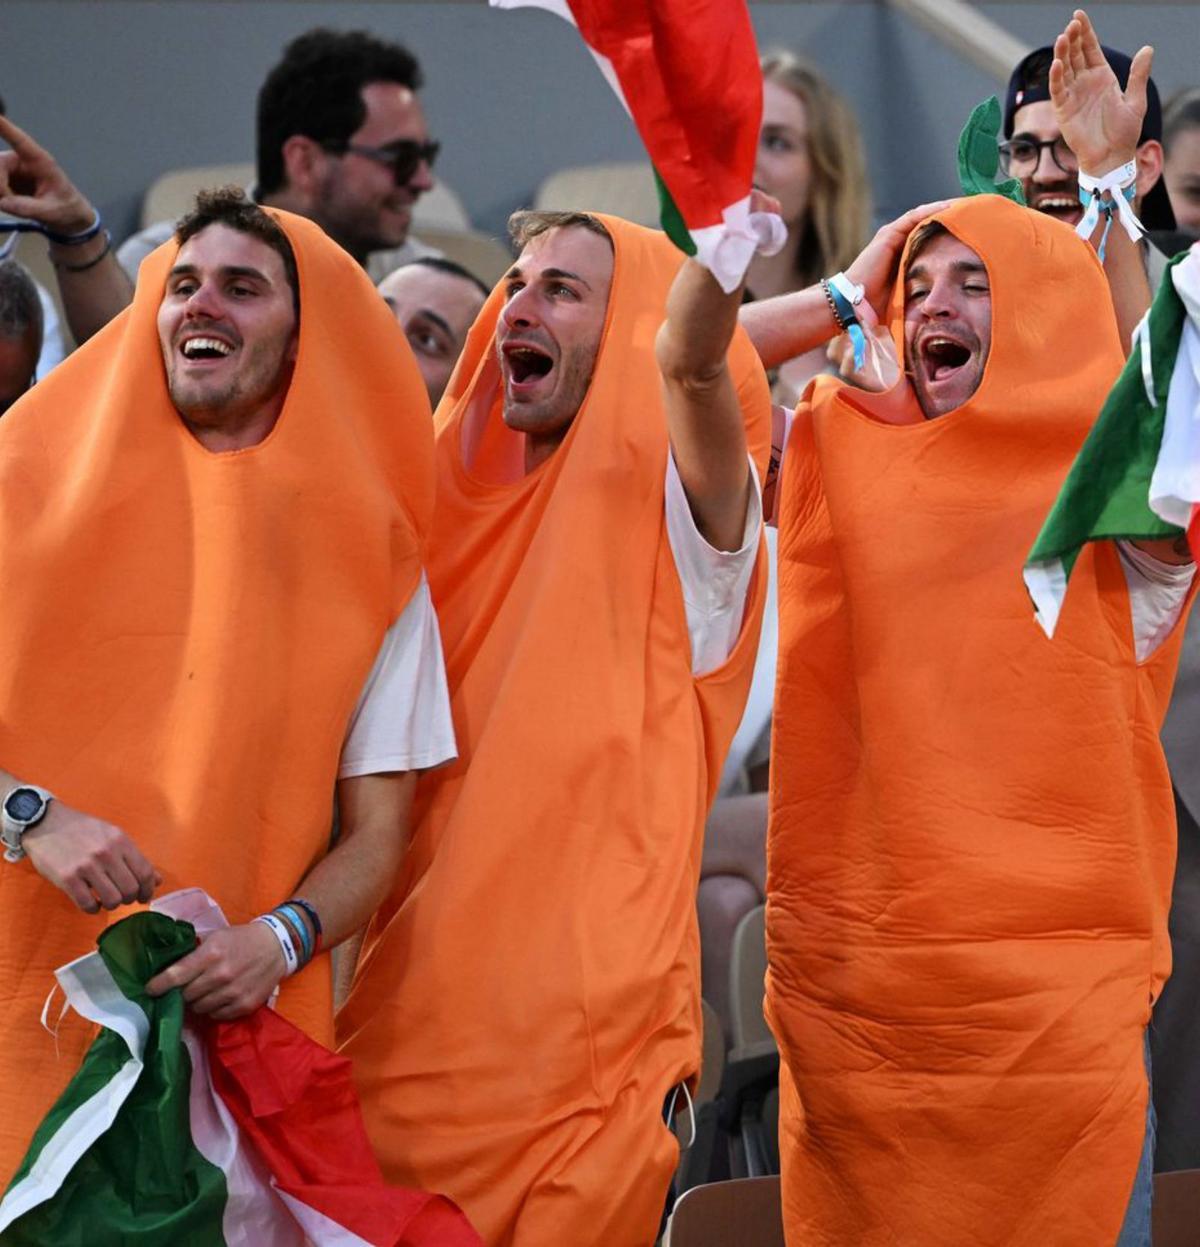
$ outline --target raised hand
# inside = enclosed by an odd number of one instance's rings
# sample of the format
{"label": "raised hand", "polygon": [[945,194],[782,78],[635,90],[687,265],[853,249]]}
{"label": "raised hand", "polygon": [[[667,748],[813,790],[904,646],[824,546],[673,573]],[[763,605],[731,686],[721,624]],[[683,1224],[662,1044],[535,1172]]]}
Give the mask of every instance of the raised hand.
{"label": "raised hand", "polygon": [[54,158],[22,130],[5,117],[0,116],[0,137],[12,150],[0,153],[0,211],[39,223],[53,232],[64,234],[82,233],[92,225],[95,214],[91,204],[76,188]]}
{"label": "raised hand", "polygon": [[28,859],[39,874],[66,893],[81,910],[95,914],[102,908],[111,910],[136,901],[148,902],[162,878],[132,840],[117,827],[67,806],[57,799],[52,802],[43,820],[23,834],[22,846]]}
{"label": "raised hand", "polygon": [[1144,45],[1133,58],[1127,86],[1123,93],[1114,73],[1103,55],[1098,37],[1086,13],[1078,9],[1054,43],[1054,57],[1049,74],[1051,98],[1064,139],[1079,160],[1080,168],[1092,175],[1102,175],[1134,158],[1146,109],[1146,88],[1154,50]]}

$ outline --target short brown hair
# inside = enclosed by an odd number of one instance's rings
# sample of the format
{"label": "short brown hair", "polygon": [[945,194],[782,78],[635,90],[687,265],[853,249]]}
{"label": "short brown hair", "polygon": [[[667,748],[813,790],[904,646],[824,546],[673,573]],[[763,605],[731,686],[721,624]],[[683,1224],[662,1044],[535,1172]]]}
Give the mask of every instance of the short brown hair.
{"label": "short brown hair", "polygon": [[918,226],[913,235],[907,258],[907,264],[912,264],[921,252],[936,238],[950,233],[947,227],[941,222],[937,220],[929,220]]}
{"label": "short brown hair", "polygon": [[228,185],[219,188],[199,191],[195,207],[176,222],[174,237],[180,246],[211,225],[218,224],[249,235],[271,247],[281,258],[287,280],[291,288],[294,308],[298,317],[300,308],[298,272],[294,253],[286,234],[278,222],[259,206],[248,198],[242,188],[235,185]]}
{"label": "short brown hair", "polygon": [[612,237],[606,226],[594,215],[580,211],[557,211],[525,209],[513,213],[508,220],[508,229],[513,245],[518,249],[525,247],[531,240],[551,230],[578,227],[603,237],[612,245]]}

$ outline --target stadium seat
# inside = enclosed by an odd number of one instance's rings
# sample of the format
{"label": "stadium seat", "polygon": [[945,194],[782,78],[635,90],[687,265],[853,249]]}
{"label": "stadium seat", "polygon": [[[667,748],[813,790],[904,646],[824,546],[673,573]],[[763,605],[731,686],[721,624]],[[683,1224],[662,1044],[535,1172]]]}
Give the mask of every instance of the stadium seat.
{"label": "stadium seat", "polygon": [[719,1182],[694,1188],[684,1193],[676,1203],[663,1238],[664,1247],[784,1247],[779,1177],[765,1177]]}
{"label": "stadium seat", "polygon": [[573,167],[559,171],[544,181],[536,192],[533,205],[534,209],[559,211],[578,210],[608,213],[648,227],[657,227],[659,223],[659,200],[651,166],[644,162],[624,162]]}
{"label": "stadium seat", "polygon": [[1200,1169],[1158,1173],[1154,1176],[1152,1214],[1153,1229],[1152,1240],[1155,1247],[1194,1247],[1200,1238]]}

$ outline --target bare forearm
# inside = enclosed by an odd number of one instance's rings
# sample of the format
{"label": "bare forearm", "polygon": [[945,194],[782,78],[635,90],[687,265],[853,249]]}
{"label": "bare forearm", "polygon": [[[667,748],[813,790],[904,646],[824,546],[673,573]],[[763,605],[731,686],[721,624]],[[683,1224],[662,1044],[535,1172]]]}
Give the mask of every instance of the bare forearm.
{"label": "bare forearm", "polygon": [[664,376],[686,381],[701,382],[713,378],[724,369],[726,355],[738,323],[738,313],[741,303],[742,287],[726,295],[708,270],[690,258],[682,266],[668,294],[665,319],[656,344],[657,359]]}
{"label": "bare forearm", "polygon": [[1143,256],[1142,243],[1131,240],[1118,223],[1114,222],[1106,244],[1104,265],[1123,349],[1127,358],[1131,349],[1131,334],[1150,305],[1152,297]]}
{"label": "bare forearm", "polygon": [[366,776],[338,783],[342,833],[338,843],[308,874],[295,892],[314,907],[321,918],[323,946],[330,949],[361,929],[387,895],[407,849],[409,813],[416,773]]}
{"label": "bare forearm", "polygon": [[739,312],[740,323],[749,336],[765,367],[772,368],[825,343],[840,332],[820,285],[809,288],[742,306]]}
{"label": "bare forearm", "polygon": [[668,296],[665,320],[655,345],[662,378],[667,422],[674,461],[699,531],[717,549],[736,550],[742,543],[750,485],[743,414],[725,358],[736,329],[740,290],[726,295],[708,271],[689,259],[680,270]]}
{"label": "bare forearm", "polygon": [[103,232],[87,243],[74,246],[50,245],[50,256],[54,265],[66,320],[76,342],[81,344],[102,328],[132,301],[133,285],[118,263],[115,254]]}

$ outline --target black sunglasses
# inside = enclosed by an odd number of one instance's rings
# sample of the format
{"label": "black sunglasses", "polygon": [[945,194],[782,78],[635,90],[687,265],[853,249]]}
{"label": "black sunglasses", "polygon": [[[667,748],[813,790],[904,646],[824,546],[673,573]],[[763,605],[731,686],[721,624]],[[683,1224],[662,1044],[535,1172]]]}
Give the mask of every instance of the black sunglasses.
{"label": "black sunglasses", "polygon": [[432,168],[440,150],[440,142],[434,141],[399,140],[382,147],[367,146],[345,142],[328,141],[320,144],[323,149],[335,155],[354,154],[390,168],[397,183],[403,186],[415,175],[422,161]]}

